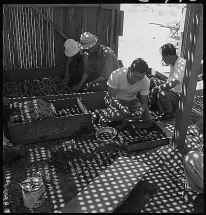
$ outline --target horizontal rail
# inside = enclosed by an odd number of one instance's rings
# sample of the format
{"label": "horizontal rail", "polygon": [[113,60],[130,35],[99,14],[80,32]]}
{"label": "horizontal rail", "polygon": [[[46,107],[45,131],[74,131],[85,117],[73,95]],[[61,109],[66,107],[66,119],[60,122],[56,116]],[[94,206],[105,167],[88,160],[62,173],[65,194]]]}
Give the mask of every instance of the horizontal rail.
{"label": "horizontal rail", "polygon": [[4,6],[9,7],[34,7],[32,6],[39,7],[101,7],[101,4],[5,4],[2,6],[6,7]]}
{"label": "horizontal rail", "polygon": [[104,9],[120,9],[120,4],[3,4],[3,7],[34,7],[32,6],[39,7],[100,7]]}

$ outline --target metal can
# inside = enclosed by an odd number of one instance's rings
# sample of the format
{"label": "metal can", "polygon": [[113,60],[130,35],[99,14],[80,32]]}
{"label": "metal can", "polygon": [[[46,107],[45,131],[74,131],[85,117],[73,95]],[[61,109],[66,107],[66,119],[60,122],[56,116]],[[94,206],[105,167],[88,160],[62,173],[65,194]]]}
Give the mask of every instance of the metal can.
{"label": "metal can", "polygon": [[44,186],[43,181],[41,178],[37,177],[30,177],[28,178],[22,182],[21,186],[22,188],[23,199],[24,205],[28,208],[36,208],[40,206],[44,203],[45,199],[45,190]]}

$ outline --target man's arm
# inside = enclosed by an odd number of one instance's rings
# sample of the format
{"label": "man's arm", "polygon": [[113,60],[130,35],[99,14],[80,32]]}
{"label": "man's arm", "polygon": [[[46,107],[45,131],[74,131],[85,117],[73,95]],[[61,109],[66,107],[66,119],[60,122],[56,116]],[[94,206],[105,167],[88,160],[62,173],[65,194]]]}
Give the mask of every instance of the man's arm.
{"label": "man's arm", "polygon": [[73,87],[72,91],[74,92],[78,92],[85,84],[89,76],[90,75],[88,75],[84,73],[83,74],[82,79],[81,80],[78,84]]}
{"label": "man's arm", "polygon": [[166,91],[173,88],[178,84],[181,82],[178,80],[172,80],[169,82],[167,82],[163,84],[156,87],[154,88],[157,88],[158,91],[162,90],[166,90]]}
{"label": "man's arm", "polygon": [[103,77],[101,76],[99,77],[93,81],[89,82],[91,83],[95,83],[105,80],[107,80]]}
{"label": "man's arm", "polygon": [[68,78],[69,74],[70,63],[71,61],[72,60],[68,59],[66,65],[65,78]]}
{"label": "man's arm", "polygon": [[167,77],[163,74],[157,71],[156,72],[153,77],[155,77],[161,80],[166,81]]}
{"label": "man's arm", "polygon": [[143,113],[148,109],[148,95],[140,95],[140,103],[142,108],[144,112]]}

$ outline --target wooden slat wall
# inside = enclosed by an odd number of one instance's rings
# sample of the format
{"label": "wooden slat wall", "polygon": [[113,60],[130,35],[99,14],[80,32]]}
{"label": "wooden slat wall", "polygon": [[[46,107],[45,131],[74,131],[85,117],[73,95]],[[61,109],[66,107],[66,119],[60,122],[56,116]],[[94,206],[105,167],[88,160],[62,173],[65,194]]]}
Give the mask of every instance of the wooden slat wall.
{"label": "wooden slat wall", "polygon": [[[112,18],[112,10],[118,11],[117,6],[112,6],[113,9],[109,9],[109,4],[106,8],[96,4],[94,7],[86,5],[81,7],[73,5],[73,7],[64,7],[57,6],[53,7],[49,7],[37,5],[32,5],[36,7],[53,23],[54,27],[50,24],[31,6],[4,5],[3,8],[3,70],[15,69],[36,68],[65,66],[67,58],[64,53],[64,43],[66,39],[54,28],[56,27],[64,33],[67,37],[78,41],[82,32],[89,31],[98,36],[100,44],[112,46],[113,42],[110,41],[112,40],[116,42],[116,38],[114,35],[114,31],[111,30]],[[117,53],[117,49],[113,50],[118,54]]]}
{"label": "wooden slat wall", "polygon": [[179,110],[177,114],[177,118],[175,126],[174,137],[174,143],[175,147],[182,148],[184,147],[185,140],[188,126],[190,121],[191,110],[195,93],[198,75],[201,67],[201,62],[203,54],[203,5],[199,4],[188,4],[187,7],[184,30],[183,43],[181,56],[188,61],[187,62],[183,81],[182,92],[180,99],[179,106]]}

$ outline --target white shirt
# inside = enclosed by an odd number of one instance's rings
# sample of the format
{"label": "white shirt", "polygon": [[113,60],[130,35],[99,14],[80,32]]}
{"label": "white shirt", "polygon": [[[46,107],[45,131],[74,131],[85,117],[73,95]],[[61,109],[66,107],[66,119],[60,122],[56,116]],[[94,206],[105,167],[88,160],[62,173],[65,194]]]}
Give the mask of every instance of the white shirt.
{"label": "white shirt", "polygon": [[173,90],[180,93],[182,92],[182,85],[185,69],[186,64],[186,60],[180,57],[178,57],[175,63],[174,68],[171,64],[170,67],[170,72],[169,76],[167,80],[167,82],[169,82],[173,80],[177,80],[181,83],[177,84],[174,88],[171,89]]}
{"label": "white shirt", "polygon": [[149,79],[146,75],[139,81],[133,84],[132,85],[128,83],[127,78],[128,68],[120,68],[116,70],[114,70],[110,75],[107,84],[110,87],[116,89],[118,89],[116,97],[123,100],[127,100],[130,101],[136,98],[137,93],[141,92],[140,93],[140,95],[148,95],[149,93],[150,80]]}

